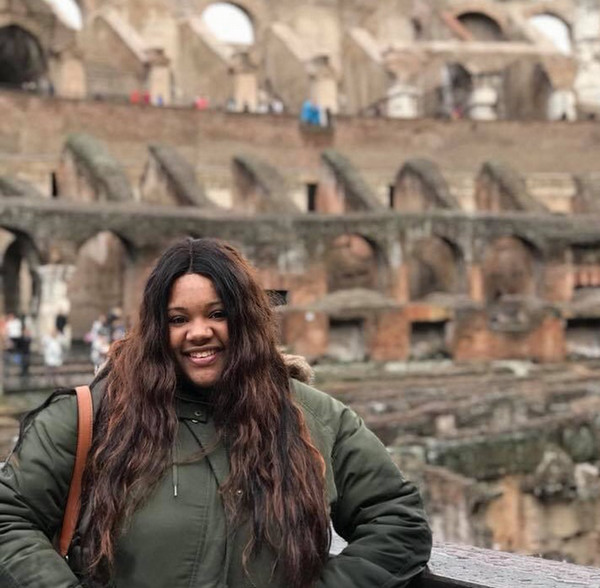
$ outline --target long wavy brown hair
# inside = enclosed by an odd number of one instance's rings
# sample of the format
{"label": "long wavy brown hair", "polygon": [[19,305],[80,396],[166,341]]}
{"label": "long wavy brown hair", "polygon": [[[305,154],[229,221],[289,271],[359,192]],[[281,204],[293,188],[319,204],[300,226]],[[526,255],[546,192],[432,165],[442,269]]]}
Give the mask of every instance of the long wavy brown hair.
{"label": "long wavy brown hair", "polygon": [[220,490],[229,524],[236,526],[247,520],[252,533],[244,553],[244,565],[263,548],[270,548],[290,588],[306,587],[316,580],[327,557],[330,538],[323,458],[311,441],[303,415],[293,401],[288,373],[276,345],[274,321],[268,298],[259,285],[251,267],[233,247],[216,239],[189,239],[169,247],[159,259],[145,286],[139,319],[129,335],[113,348],[104,395],[96,418],[93,443],[84,482],[83,511],[92,513],[82,531],[81,544],[89,580],[102,582],[109,580],[114,563],[116,539],[138,507],[151,493],[170,465],[178,424],[174,403],[179,378],[168,342],[167,305],[174,280],[185,274],[196,273],[211,279],[227,313],[229,338],[226,367],[213,395],[213,414],[220,440],[227,444],[230,457],[230,475]]}

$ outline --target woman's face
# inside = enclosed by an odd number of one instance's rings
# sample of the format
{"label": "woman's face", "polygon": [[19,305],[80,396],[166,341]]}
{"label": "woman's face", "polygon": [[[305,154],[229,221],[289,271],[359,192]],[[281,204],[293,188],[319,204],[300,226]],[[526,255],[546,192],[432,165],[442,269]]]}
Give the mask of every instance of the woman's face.
{"label": "woman's face", "polygon": [[218,382],[224,370],[228,339],[228,328],[226,312],[214,288],[211,280],[198,274],[185,274],[176,280],[172,287],[168,305],[169,345],[179,370],[195,385],[201,387],[209,387]]}

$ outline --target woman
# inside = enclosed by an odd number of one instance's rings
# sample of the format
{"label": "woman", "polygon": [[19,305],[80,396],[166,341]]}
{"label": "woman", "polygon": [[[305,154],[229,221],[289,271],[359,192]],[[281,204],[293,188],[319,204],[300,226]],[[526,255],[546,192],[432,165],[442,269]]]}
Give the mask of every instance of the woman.
{"label": "woman", "polygon": [[[351,410],[332,398],[290,377],[277,347],[273,318],[268,301],[249,266],[234,248],[213,239],[187,240],[171,246],[160,258],[145,287],[139,319],[131,333],[113,347],[109,364],[92,385],[95,411],[94,438],[86,470],[79,534],[70,562],[78,571],[78,577],[54,551],[50,541],[60,526],[73,464],[76,430],[75,401],[72,395],[58,395],[27,421],[14,455],[0,477],[0,586],[60,588],[105,585],[121,588],[232,588],[272,586],[285,588],[400,587],[423,569],[429,557],[431,538],[416,488],[401,477],[384,448]],[[330,520],[338,533],[350,543],[341,554],[329,558]]]}

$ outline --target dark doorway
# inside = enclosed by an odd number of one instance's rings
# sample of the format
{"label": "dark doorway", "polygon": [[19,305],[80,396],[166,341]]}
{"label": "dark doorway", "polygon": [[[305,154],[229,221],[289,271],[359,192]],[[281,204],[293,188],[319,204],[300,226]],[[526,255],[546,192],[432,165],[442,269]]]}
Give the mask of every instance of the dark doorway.
{"label": "dark doorway", "polygon": [[0,28],[0,85],[22,88],[31,83],[33,89],[39,89],[39,83],[46,71],[46,60],[42,49],[37,39],[21,27],[12,25]]}
{"label": "dark doorway", "polygon": [[345,362],[356,362],[365,361],[367,358],[365,343],[364,322],[362,319],[348,320],[342,320],[330,319],[329,342],[327,353],[328,357],[336,361]]}
{"label": "dark doorway", "polygon": [[51,197],[53,198],[57,198],[58,196],[58,186],[56,174],[57,173],[53,172],[51,174]]}
{"label": "dark doorway", "polygon": [[316,212],[316,199],[318,184],[314,183],[309,183],[306,185],[307,191],[307,212]]}
{"label": "dark doorway", "polygon": [[600,319],[596,318],[579,318],[567,320],[566,338],[567,354],[570,359],[595,359],[600,358]]}
{"label": "dark doorway", "polygon": [[438,359],[448,357],[445,341],[445,330],[446,324],[443,320],[438,322],[413,322],[411,328],[411,346],[410,355],[411,359],[419,360]]}
{"label": "dark doorway", "polygon": [[270,289],[266,291],[272,307],[283,306],[287,305],[288,295],[288,290],[274,290]]}

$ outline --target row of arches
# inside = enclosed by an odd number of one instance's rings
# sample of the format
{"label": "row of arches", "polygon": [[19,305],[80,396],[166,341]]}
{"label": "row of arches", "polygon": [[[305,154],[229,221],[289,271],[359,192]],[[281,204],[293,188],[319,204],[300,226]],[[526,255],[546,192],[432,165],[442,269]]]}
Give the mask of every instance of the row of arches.
{"label": "row of arches", "polygon": [[[15,85],[36,81],[48,71],[48,55],[32,29],[14,22],[0,28],[0,83]],[[202,2],[199,15],[212,35],[221,42],[246,47],[253,45],[257,40],[257,29],[259,24],[252,8],[241,3],[223,2]],[[470,39],[481,42],[510,40],[506,25],[500,16],[475,8],[458,10],[453,17]],[[543,38],[565,54],[572,53],[572,36],[569,23],[561,16],[543,9],[539,12],[532,14],[526,21],[530,36]],[[313,19],[310,30],[326,27],[323,18]],[[298,16],[297,28],[305,33],[302,24],[307,18]],[[417,29],[423,29],[421,23]]]}
{"label": "row of arches", "polygon": [[131,250],[123,240],[110,231],[102,231],[84,242],[79,249],[74,264],[66,274],[48,274],[44,268],[62,267],[62,264],[47,264],[42,258],[34,243],[26,234],[0,229],[0,238],[2,298],[4,312],[20,316],[38,317],[43,305],[51,306],[45,310],[53,315],[68,309],[74,338],[82,338],[95,318],[112,308],[123,306],[126,269],[133,264],[134,260]]}
{"label": "row of arches", "polygon": [[[547,43],[551,43],[556,49],[565,54],[572,54],[572,36],[571,27],[565,19],[551,12],[540,11],[528,17],[526,23],[529,35],[539,38],[543,38]],[[496,42],[509,40],[510,36],[500,18],[475,10],[457,12],[455,17],[473,40],[481,42]]]}
{"label": "row of arches", "polygon": [[[49,83],[49,47],[44,47],[37,33],[25,23],[15,22],[0,27],[0,86],[4,86],[28,89],[33,88],[46,90]],[[201,12],[201,17],[210,31],[219,41],[244,47],[255,43],[255,28],[252,16],[244,9],[233,3],[215,2],[210,4]]]}
{"label": "row of arches", "polygon": [[[132,249],[122,238],[109,231],[102,231],[86,241],[79,247],[69,292],[74,302],[90,308],[89,312],[93,315],[99,305],[115,305],[123,296],[122,284],[127,266],[134,263],[135,259]],[[327,288],[329,292],[357,288],[385,291],[391,281],[389,276],[390,266],[386,253],[378,243],[362,235],[350,233],[340,235],[327,243],[323,259],[327,275]],[[530,242],[517,236],[503,236],[490,241],[483,250],[480,264],[486,279],[486,300],[491,302],[505,295],[535,295],[538,291],[541,266],[544,262],[542,253]],[[416,301],[434,293],[466,293],[466,264],[465,255],[458,244],[444,237],[428,236],[415,239],[407,248],[406,262],[410,269],[410,298]],[[3,263],[4,307],[7,312],[30,312],[39,300],[39,279],[34,276],[43,262],[31,239],[25,234],[0,230],[0,249]],[[598,285],[589,269],[600,264],[600,250],[587,247],[584,256],[577,248],[573,249],[572,262],[577,268],[576,286]],[[99,302],[85,300],[86,292],[92,292]]]}
{"label": "row of arches", "polygon": [[[467,295],[469,287],[465,256],[457,244],[443,237],[431,236],[417,239],[409,245],[407,258],[409,299],[413,301],[423,300],[436,295]],[[481,263],[485,301],[490,305],[506,296],[518,296],[531,297],[539,295],[542,262],[542,256],[534,245],[518,237],[504,236],[491,241],[484,250]],[[338,237],[330,244],[325,260],[329,292],[345,289],[357,288],[384,291],[391,281],[385,255],[376,243],[359,235],[353,234]]]}

